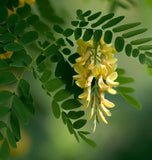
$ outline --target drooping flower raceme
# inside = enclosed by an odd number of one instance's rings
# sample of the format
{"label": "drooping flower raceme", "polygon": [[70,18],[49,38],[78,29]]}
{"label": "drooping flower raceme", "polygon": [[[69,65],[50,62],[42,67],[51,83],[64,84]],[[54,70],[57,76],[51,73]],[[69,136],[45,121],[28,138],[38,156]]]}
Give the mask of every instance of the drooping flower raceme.
{"label": "drooping flower raceme", "polygon": [[94,115],[94,127],[93,131],[95,131],[96,126],[97,114],[103,122],[107,124],[108,123],[106,120],[104,115],[108,116],[112,116],[108,108],[112,108],[116,105],[105,98],[105,92],[109,92],[108,93],[113,95],[117,93],[113,88],[119,85],[119,83],[114,81],[117,79],[118,75],[116,71],[117,66],[116,62],[118,61],[115,57],[114,59],[114,53],[116,53],[116,51],[112,44],[106,44],[103,39],[102,37],[100,41],[101,42],[94,42],[93,37],[90,41],[86,42],[81,39],[80,38],[77,42],[78,46],[77,51],[79,53],[80,57],[76,59],[76,63],[74,67],[75,72],[79,74],[72,77],[76,80],[76,83],[79,87],[84,89],[83,93],[79,95],[79,99],[85,101],[82,110],[84,110],[90,106],[91,108],[90,114],[88,118],[89,121]]}

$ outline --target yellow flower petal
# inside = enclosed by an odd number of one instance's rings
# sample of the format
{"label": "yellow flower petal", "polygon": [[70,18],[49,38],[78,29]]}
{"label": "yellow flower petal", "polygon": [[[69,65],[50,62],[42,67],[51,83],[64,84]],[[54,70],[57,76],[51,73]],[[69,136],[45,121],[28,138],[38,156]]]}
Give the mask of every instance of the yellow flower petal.
{"label": "yellow flower petal", "polygon": [[115,95],[117,92],[113,89],[110,87],[107,89],[107,92],[113,95]]}
{"label": "yellow flower petal", "polygon": [[92,72],[94,76],[95,77],[99,77],[97,76],[101,75],[105,76],[107,74],[107,70],[105,65],[99,64],[98,64],[93,67]]}
{"label": "yellow flower petal", "polygon": [[101,120],[106,124],[108,124],[108,123],[105,118],[103,114],[100,110],[98,110],[98,114]]}
{"label": "yellow flower petal", "polygon": [[110,111],[106,108],[105,107],[102,103],[103,102],[99,102],[99,105],[101,109],[105,114],[105,115],[110,116],[111,116],[111,115]]}
{"label": "yellow flower petal", "polygon": [[26,3],[30,5],[35,4],[35,1],[37,0],[25,0]]}
{"label": "yellow flower petal", "polygon": [[104,83],[103,78],[103,77],[104,76],[100,75],[98,81],[98,86],[100,87],[100,91],[101,89],[102,91],[107,89],[109,87]]}
{"label": "yellow flower petal", "polygon": [[106,99],[103,99],[102,102],[104,106],[108,108],[112,108],[115,107],[115,104]]}
{"label": "yellow flower petal", "polygon": [[24,7],[25,3],[25,0],[19,0],[19,3],[18,8]]}
{"label": "yellow flower petal", "polygon": [[86,80],[84,79],[80,79],[75,82],[80,88],[85,88]]}
{"label": "yellow flower petal", "polygon": [[95,95],[93,95],[92,99],[91,110],[90,114],[87,120],[88,121],[91,119],[94,113],[95,100]]}

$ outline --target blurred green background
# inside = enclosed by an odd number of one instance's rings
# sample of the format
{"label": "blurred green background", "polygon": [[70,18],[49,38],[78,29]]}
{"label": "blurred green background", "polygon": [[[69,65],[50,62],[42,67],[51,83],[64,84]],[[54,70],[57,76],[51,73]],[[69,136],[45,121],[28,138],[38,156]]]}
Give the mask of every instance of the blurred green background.
{"label": "blurred green background", "polygon": [[[36,111],[36,115],[31,119],[29,124],[24,128],[25,134],[29,135],[30,145],[30,149],[27,155],[17,159],[24,160],[77,160],[81,159],[86,160],[127,160],[131,159],[146,160],[152,160],[152,94],[152,78],[148,75],[144,65],[141,65],[137,59],[128,57],[124,53],[118,54],[118,67],[123,68],[126,70],[128,76],[135,78],[135,83],[129,85],[136,89],[136,92],[132,95],[139,100],[143,107],[141,110],[137,110],[128,104],[118,96],[111,97],[111,101],[115,102],[116,107],[111,110],[113,116],[107,119],[110,124],[106,125],[102,122],[98,125],[95,133],[90,136],[97,142],[97,148],[92,148],[82,141],[79,145],[75,139],[68,131],[66,126],[63,124],[61,119],[57,120],[53,116],[51,108],[51,99],[46,94],[41,87],[41,84],[33,79],[32,75],[27,73],[24,77],[31,83],[31,91],[35,101]],[[89,9],[94,12],[101,11],[105,14],[109,12],[111,2],[107,0],[50,0],[50,5],[52,8],[54,13],[64,20],[63,26],[68,27],[71,20],[75,20],[75,13],[76,9],[88,10]],[[125,22],[134,22],[141,21],[143,26],[149,29],[146,33],[148,36],[152,35],[152,7],[150,1],[146,1],[142,0],[136,0],[136,5],[132,5],[126,2],[130,8],[126,9],[118,7],[116,11],[116,15],[125,15],[126,17]],[[92,130],[92,120],[86,127]],[[33,11],[38,12],[38,7],[33,5]],[[51,24],[47,18],[46,21],[50,27],[52,23]],[[47,16],[52,15],[52,9]],[[42,2],[44,0],[37,0]],[[125,0],[120,1],[125,2]],[[11,159],[15,160],[15,158]]]}

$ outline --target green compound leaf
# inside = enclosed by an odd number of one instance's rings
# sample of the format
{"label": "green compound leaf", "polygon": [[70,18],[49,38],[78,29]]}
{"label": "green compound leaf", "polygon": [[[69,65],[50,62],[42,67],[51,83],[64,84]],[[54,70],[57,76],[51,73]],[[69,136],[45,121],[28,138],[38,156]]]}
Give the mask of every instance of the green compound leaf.
{"label": "green compound leaf", "polygon": [[54,99],[52,102],[52,109],[53,113],[56,118],[60,118],[60,110],[59,105]]}
{"label": "green compound leaf", "polygon": [[95,42],[99,42],[102,36],[102,30],[99,29],[95,31],[93,35],[94,39]]}
{"label": "green compound leaf", "polygon": [[6,127],[8,126],[2,121],[0,121],[0,129]]}
{"label": "green compound leaf", "polygon": [[65,125],[67,122],[67,114],[64,112],[62,112],[62,120]]}
{"label": "green compound leaf", "polygon": [[91,29],[86,29],[83,36],[83,41],[89,41],[91,38],[93,34],[93,30]]}
{"label": "green compound leaf", "polygon": [[61,38],[57,40],[56,43],[60,46],[66,46],[65,42],[63,38]]}
{"label": "green compound leaf", "polygon": [[82,33],[82,29],[80,28],[76,28],[74,32],[75,41],[76,40],[77,40],[81,37]]}
{"label": "green compound leaf", "polygon": [[77,119],[83,116],[84,116],[84,111],[71,111],[68,113],[68,117],[71,119]]}
{"label": "green compound leaf", "polygon": [[15,36],[14,35],[10,33],[8,33],[4,34],[1,38],[0,36],[0,42],[4,43],[13,42],[15,40]]}
{"label": "green compound leaf", "polygon": [[9,17],[6,22],[7,23],[7,27],[10,28],[14,26],[17,22],[19,17],[18,16],[17,14],[13,14],[10,16]]}
{"label": "green compound leaf", "polygon": [[132,49],[132,45],[131,44],[127,44],[125,48],[126,55],[129,56],[131,55]]}
{"label": "green compound leaf", "polygon": [[114,33],[115,32],[121,32],[135,27],[141,24],[140,22],[136,22],[134,23],[126,24],[116,27],[112,29]]}
{"label": "green compound leaf", "polygon": [[130,77],[125,77],[119,76],[117,79],[117,80],[120,84],[120,85],[134,82],[134,79]]}
{"label": "green compound leaf", "polygon": [[125,43],[123,38],[121,37],[117,37],[115,40],[115,47],[118,52],[121,52],[123,50],[124,44]]}
{"label": "green compound leaf", "polygon": [[71,47],[75,46],[74,45],[74,44],[70,39],[66,38],[66,40]]}
{"label": "green compound leaf", "polygon": [[19,140],[21,139],[20,131],[20,127],[18,119],[14,111],[11,111],[10,120],[10,122],[11,128],[14,134],[18,141]]}
{"label": "green compound leaf", "polygon": [[101,25],[102,24],[106,21],[110,19],[114,16],[114,13],[111,13],[106,15],[101,17],[97,22],[92,24],[91,27],[94,28]]}
{"label": "green compound leaf", "polygon": [[58,89],[62,86],[64,85],[64,84],[61,79],[57,78],[51,80],[46,83],[46,87],[49,92],[52,92]]}
{"label": "green compound leaf", "polygon": [[143,46],[139,46],[138,49],[141,50],[151,50],[152,49],[152,45],[141,45]]}
{"label": "green compound leaf", "polygon": [[28,119],[26,113],[25,107],[23,103],[19,98],[18,96],[14,95],[13,98],[13,104],[12,105],[16,111],[18,116],[22,122],[22,123],[27,124],[28,123]]}
{"label": "green compound leaf", "polygon": [[140,54],[139,57],[139,61],[141,64],[145,64],[146,60],[146,56],[144,54]]}
{"label": "green compound leaf", "polygon": [[23,79],[21,79],[19,83],[19,89],[21,93],[24,97],[27,97],[29,95],[30,87],[29,83],[25,80]]}
{"label": "green compound leaf", "polygon": [[124,69],[118,68],[116,70],[118,74],[118,75],[122,75],[126,73]]}
{"label": "green compound leaf", "polygon": [[1,118],[7,114],[8,114],[8,113],[10,110],[10,108],[2,106],[0,106],[0,118]]}
{"label": "green compound leaf", "polygon": [[17,80],[15,76],[10,72],[4,72],[0,73],[0,85],[7,85],[15,83]]}
{"label": "green compound leaf", "polygon": [[52,73],[51,70],[45,70],[42,75],[40,79],[40,80],[42,83],[46,83],[49,79],[50,78]]}
{"label": "green compound leaf", "polygon": [[132,54],[133,57],[137,57],[139,54],[139,50],[137,49],[133,49]]}
{"label": "green compound leaf", "polygon": [[14,135],[10,130],[11,129],[7,128],[7,135],[9,143],[13,148],[17,148],[16,141]]}
{"label": "green compound leaf", "polygon": [[113,35],[111,31],[109,30],[107,30],[104,35],[104,41],[108,44],[110,44],[112,40]]}
{"label": "green compound leaf", "polygon": [[140,103],[133,97],[129,95],[125,94],[121,94],[121,95],[127,102],[133,106],[138,109],[141,109],[142,107]]}
{"label": "green compound leaf", "polygon": [[75,133],[74,132],[73,126],[71,121],[69,120],[71,119],[67,119],[67,126],[70,133],[71,134]]}
{"label": "green compound leaf", "polygon": [[54,95],[54,100],[57,101],[62,101],[71,96],[71,93],[64,89],[63,89],[59,91]]}
{"label": "green compound leaf", "polygon": [[78,27],[79,22],[80,21],[71,21],[71,24],[76,27],[77,25]]}
{"label": "green compound leaf", "polygon": [[145,52],[145,55],[151,57],[152,57],[152,52]]}
{"label": "green compound leaf", "polygon": [[63,32],[63,35],[66,37],[68,37],[72,35],[74,31],[71,29],[69,28],[67,29]]}
{"label": "green compound leaf", "polygon": [[118,17],[117,17],[107,22],[107,23],[102,26],[103,29],[109,28],[117,24],[122,21],[125,17],[124,16],[120,16]]}
{"label": "green compound leaf", "polygon": [[74,60],[76,59],[80,56],[79,55],[78,53],[76,53],[72,54],[72,55],[68,57],[68,60],[71,62],[69,63],[75,64],[76,61]]}
{"label": "green compound leaf", "polygon": [[15,26],[14,30],[14,34],[17,35],[23,34],[24,31],[26,27],[26,21],[24,20],[22,20],[18,22]]}
{"label": "green compound leaf", "polygon": [[0,59],[0,69],[4,69],[9,68],[9,66],[5,60]]}
{"label": "green compound leaf", "polygon": [[28,17],[26,21],[27,21],[28,24],[32,25],[39,21],[39,17],[36,15],[32,15]]}
{"label": "green compound leaf", "polygon": [[100,16],[102,12],[98,12],[94,14],[90,16],[89,16],[87,20],[90,21],[94,20]]}
{"label": "green compound leaf", "polygon": [[73,124],[73,128],[78,129],[82,128],[86,123],[88,121],[84,119],[82,119],[75,121]]}
{"label": "green compound leaf", "polygon": [[45,50],[45,56],[47,57],[58,52],[58,48],[57,45],[54,44],[52,45],[48,48]]}
{"label": "green compound leaf", "polygon": [[69,55],[71,52],[71,50],[67,48],[65,48],[61,51],[66,55]]}
{"label": "green compound leaf", "polygon": [[88,10],[82,14],[83,17],[87,17],[88,16],[92,13],[91,10]]}
{"label": "green compound leaf", "polygon": [[79,136],[88,144],[93,147],[96,147],[96,143],[90,139],[89,139],[80,132],[78,131]]}
{"label": "green compound leaf", "polygon": [[63,29],[58,25],[54,25],[53,29],[58,33],[63,33]]}
{"label": "green compound leaf", "polygon": [[127,87],[117,87],[118,92],[125,93],[131,93],[135,91],[133,88]]}
{"label": "green compound leaf", "polygon": [[137,40],[131,41],[132,46],[133,45],[137,45],[142,44],[147,42],[152,41],[152,40],[151,36],[150,38],[142,38]]}
{"label": "green compound leaf", "polygon": [[8,14],[7,8],[4,6],[0,6],[0,24],[2,22],[7,18]]}
{"label": "green compound leaf", "polygon": [[4,139],[3,135],[2,134],[1,132],[0,134],[0,141]]}
{"label": "green compound leaf", "polygon": [[17,43],[8,43],[10,44],[6,44],[4,47],[4,50],[8,51],[17,52],[15,51],[20,51],[24,49],[22,45]]}
{"label": "green compound leaf", "polygon": [[64,110],[69,110],[73,109],[78,108],[82,105],[81,104],[78,100],[73,99],[69,99],[69,100],[64,101],[61,106]]}
{"label": "green compound leaf", "polygon": [[9,147],[9,145],[6,139],[5,138],[0,149],[0,156],[2,160],[7,160],[9,157],[10,152]]}
{"label": "green compound leaf", "polygon": [[79,27],[84,27],[88,25],[89,23],[90,22],[82,21],[81,21],[79,25]]}
{"label": "green compound leaf", "polygon": [[20,40],[21,40],[22,43],[25,44],[32,42],[38,39],[38,33],[35,31],[31,31],[24,33]]}
{"label": "green compound leaf", "polygon": [[129,38],[143,33],[147,31],[147,28],[142,28],[144,29],[140,29],[132,31],[122,34],[122,37],[125,38]]}
{"label": "green compound leaf", "polygon": [[0,104],[2,104],[6,102],[10,99],[13,94],[11,92],[7,91],[0,91]]}

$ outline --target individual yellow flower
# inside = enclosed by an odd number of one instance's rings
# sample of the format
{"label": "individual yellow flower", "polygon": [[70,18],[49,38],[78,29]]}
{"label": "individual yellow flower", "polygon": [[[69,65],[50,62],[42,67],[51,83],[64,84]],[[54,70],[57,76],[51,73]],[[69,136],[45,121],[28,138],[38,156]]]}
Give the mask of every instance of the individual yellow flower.
{"label": "individual yellow flower", "polygon": [[[97,114],[102,121],[107,124],[106,118],[105,118],[104,114],[107,116],[111,116],[111,112],[107,108],[112,108],[116,105],[105,98],[105,92],[107,91],[108,93],[113,95],[117,93],[113,88],[113,87],[117,87],[120,83],[114,81],[118,78],[118,75],[116,71],[117,65],[116,63],[118,59],[114,58],[114,53],[116,53],[116,51],[112,44],[106,44],[103,39],[103,37],[102,37],[99,43],[94,42],[93,37],[90,41],[86,42],[85,42],[81,39],[80,38],[77,42],[78,46],[77,50],[80,56],[76,59],[76,63],[74,67],[75,72],[79,74],[72,77],[76,80],[76,83],[79,87],[84,89],[84,93],[80,94],[78,98],[85,101],[84,105],[82,110],[84,110],[89,106],[91,107],[90,116],[89,114],[88,121],[93,117],[93,114],[95,116],[94,121],[94,126],[93,131],[95,131],[96,125],[96,120]],[[95,84],[92,84],[93,80],[94,78],[95,80]]]}

